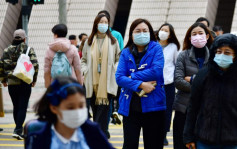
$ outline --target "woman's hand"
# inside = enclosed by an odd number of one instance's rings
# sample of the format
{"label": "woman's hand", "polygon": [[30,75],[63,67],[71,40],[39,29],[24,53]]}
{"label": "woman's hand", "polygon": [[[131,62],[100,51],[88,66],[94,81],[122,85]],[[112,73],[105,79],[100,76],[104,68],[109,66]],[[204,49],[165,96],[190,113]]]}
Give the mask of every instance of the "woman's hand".
{"label": "woman's hand", "polygon": [[145,93],[149,93],[153,91],[155,88],[153,84],[157,82],[156,81],[153,81],[149,82],[144,82],[138,87],[145,91]]}
{"label": "woman's hand", "polygon": [[191,78],[190,76],[186,76],[184,79],[188,82],[190,82]]}
{"label": "woman's hand", "polygon": [[196,149],[195,144],[196,143],[192,142],[187,144],[186,143],[186,147],[189,149]]}

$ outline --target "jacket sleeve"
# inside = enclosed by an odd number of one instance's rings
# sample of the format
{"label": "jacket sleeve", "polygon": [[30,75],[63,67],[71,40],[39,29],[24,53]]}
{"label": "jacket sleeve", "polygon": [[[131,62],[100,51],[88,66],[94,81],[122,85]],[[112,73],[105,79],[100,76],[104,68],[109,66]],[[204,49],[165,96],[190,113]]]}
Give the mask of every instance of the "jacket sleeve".
{"label": "jacket sleeve", "polygon": [[81,85],[82,83],[82,78],[81,69],[80,58],[78,53],[75,47],[73,50],[74,54],[73,52],[73,59],[72,64],[74,68],[77,79],[77,80]]}
{"label": "jacket sleeve", "polygon": [[120,50],[118,42],[116,42],[116,48],[115,53],[116,51],[115,58],[115,68],[117,69],[118,64],[119,62],[119,58]]}
{"label": "jacket sleeve", "polygon": [[121,51],[124,47],[124,43],[122,35],[119,33],[118,36],[118,40],[120,49]]}
{"label": "jacket sleeve", "polygon": [[201,100],[202,98],[202,91],[204,80],[206,77],[207,71],[206,71],[207,69],[204,70],[199,72],[193,82],[191,89],[191,96],[189,104],[187,110],[187,114],[184,128],[183,137],[184,144],[185,144],[197,141],[195,140],[195,136],[194,131],[195,129],[195,125],[197,120],[197,116],[200,110],[200,106],[202,102]]}
{"label": "jacket sleeve", "polygon": [[184,79],[185,77],[185,68],[186,70],[185,66],[186,68],[185,63],[185,52],[181,52],[183,53],[180,53],[177,59],[175,71],[174,77],[175,87],[179,90],[187,92],[190,92],[191,88],[191,86],[189,82],[188,82]]}
{"label": "jacket sleeve", "polygon": [[177,46],[174,47],[176,47],[174,53],[174,57],[173,62],[174,60],[174,65],[176,65],[177,59],[179,52]]}
{"label": "jacket sleeve", "polygon": [[162,79],[163,79],[163,72],[164,62],[164,58],[162,48],[161,46],[157,46],[155,50],[156,50],[156,52],[153,58],[152,64],[151,64],[150,68],[146,69],[142,71],[138,71],[131,74],[131,78],[134,80],[140,80],[144,82],[151,81],[156,81]]}
{"label": "jacket sleeve", "polygon": [[89,40],[87,40],[85,43],[83,48],[82,51],[81,65],[81,69],[82,75],[86,75],[84,74],[88,71],[87,62],[87,54],[88,48],[89,46],[87,41]]}
{"label": "jacket sleeve", "polygon": [[37,80],[38,73],[39,69],[39,65],[38,62],[37,57],[33,48],[31,48],[29,54],[30,60],[34,67],[35,71],[33,78],[33,82],[36,82]]}
{"label": "jacket sleeve", "polygon": [[[8,76],[10,73],[11,75],[15,67],[13,64],[13,62],[9,55],[8,50],[8,48],[6,48],[3,53],[2,60],[3,58],[3,67],[5,75]],[[7,82],[7,78],[6,76],[2,82]]]}
{"label": "jacket sleeve", "polygon": [[2,77],[2,83],[6,83],[7,81],[7,74],[8,74],[10,70],[9,67],[11,68],[12,67],[11,63],[12,65],[12,61],[9,56],[7,52],[7,50],[6,48],[3,52],[2,59],[1,57],[2,69],[2,74],[3,72]]}
{"label": "jacket sleeve", "polygon": [[115,76],[116,74],[116,81],[118,85],[118,86],[132,90],[136,92],[138,92],[140,90],[139,87],[141,85],[142,81],[138,80],[136,80],[129,78],[128,69],[126,58],[126,54],[124,53],[127,51],[122,51],[121,55],[120,56],[119,62],[116,73]]}
{"label": "jacket sleeve", "polygon": [[50,55],[50,51],[49,48],[46,52],[46,55],[44,61],[44,75],[45,87],[48,88],[48,87],[51,83],[51,68],[52,64],[51,63],[51,59],[49,55]]}

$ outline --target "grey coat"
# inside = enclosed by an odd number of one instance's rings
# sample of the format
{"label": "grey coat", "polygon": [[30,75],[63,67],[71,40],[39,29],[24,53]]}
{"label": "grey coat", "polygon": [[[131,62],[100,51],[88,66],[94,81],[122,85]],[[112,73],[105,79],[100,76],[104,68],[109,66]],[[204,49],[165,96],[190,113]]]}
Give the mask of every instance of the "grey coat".
{"label": "grey coat", "polygon": [[[191,84],[184,79],[187,76],[192,76],[194,80],[194,78],[197,73],[199,69],[199,65],[196,59],[195,54],[193,47],[192,48],[181,52],[178,57],[177,59],[175,71],[174,78],[175,87],[178,89],[173,106],[173,108],[176,112],[177,111],[181,112],[185,114],[190,97],[191,88]],[[208,62],[209,56],[209,50],[206,46],[205,58],[203,66],[206,66]]]}

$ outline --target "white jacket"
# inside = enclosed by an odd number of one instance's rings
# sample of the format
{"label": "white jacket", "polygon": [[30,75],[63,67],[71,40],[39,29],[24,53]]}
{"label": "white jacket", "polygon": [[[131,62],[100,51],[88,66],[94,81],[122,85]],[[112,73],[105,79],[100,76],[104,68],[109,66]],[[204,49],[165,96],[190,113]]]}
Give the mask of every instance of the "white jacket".
{"label": "white jacket", "polygon": [[166,85],[170,84],[174,82],[174,74],[176,61],[178,54],[178,50],[176,44],[172,43],[168,44],[163,50],[164,58],[165,60],[163,72],[164,78],[164,84]]}

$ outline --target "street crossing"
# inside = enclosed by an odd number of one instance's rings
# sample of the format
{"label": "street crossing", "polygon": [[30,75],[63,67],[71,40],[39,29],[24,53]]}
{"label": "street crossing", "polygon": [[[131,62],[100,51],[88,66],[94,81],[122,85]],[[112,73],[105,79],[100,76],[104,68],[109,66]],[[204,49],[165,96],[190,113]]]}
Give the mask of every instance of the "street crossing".
{"label": "street crossing", "polygon": [[[1,132],[0,133],[0,149],[23,149],[24,147],[24,141],[20,141],[16,139],[11,136],[15,126],[15,124],[1,124],[0,122],[0,128],[1,128],[5,129]],[[118,149],[122,149],[123,141],[123,132],[122,125],[110,125],[109,128],[111,136],[111,137],[109,140],[111,144],[113,144],[114,147]],[[173,149],[173,141],[172,132],[169,132],[168,135],[167,139],[169,140],[169,146],[165,146],[164,149]],[[141,135],[140,137],[139,145],[139,149],[144,149],[143,139]]]}

